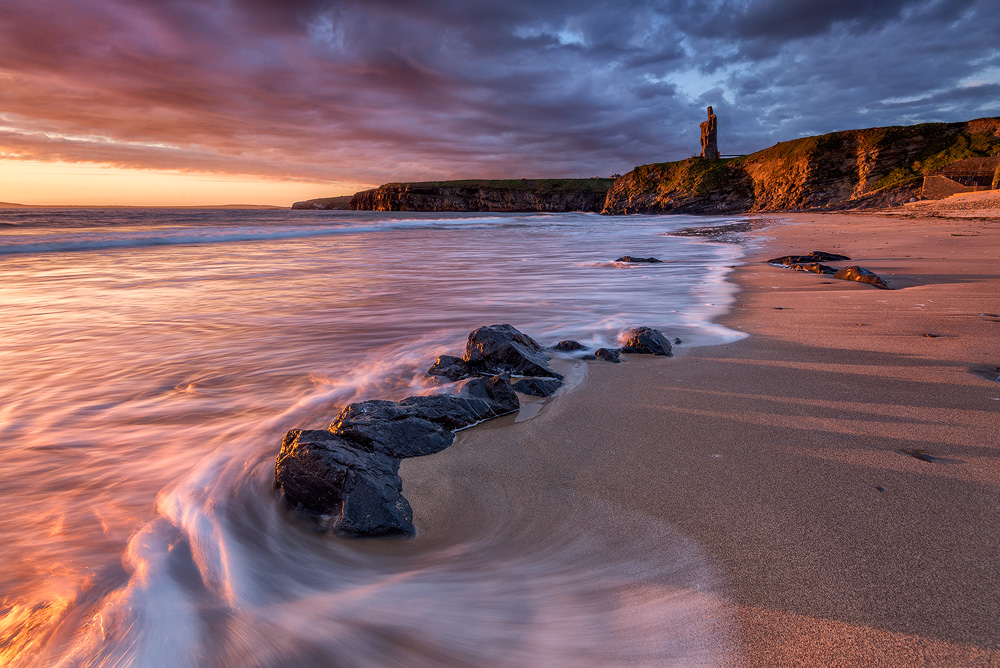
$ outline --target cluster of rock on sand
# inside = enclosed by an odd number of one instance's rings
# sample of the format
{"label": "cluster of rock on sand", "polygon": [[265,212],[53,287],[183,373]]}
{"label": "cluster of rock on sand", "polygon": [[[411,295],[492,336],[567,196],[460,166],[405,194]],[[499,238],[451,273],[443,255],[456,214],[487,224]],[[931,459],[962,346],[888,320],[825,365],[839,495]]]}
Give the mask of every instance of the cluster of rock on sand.
{"label": "cluster of rock on sand", "polygon": [[891,289],[881,277],[867,269],[856,265],[849,266],[838,269],[821,263],[835,261],[851,261],[850,257],[821,251],[813,251],[806,255],[789,255],[771,259],[766,262],[783,266],[798,271],[805,271],[814,273],[831,275],[838,279],[867,283],[881,289]]}
{"label": "cluster of rock on sand", "polygon": [[[507,324],[481,327],[470,333],[464,357],[442,355],[427,372],[443,382],[457,382],[454,393],[409,397],[400,401],[372,400],[349,404],[325,430],[290,430],[285,436],[276,460],[274,486],[288,505],[317,520],[322,527],[344,536],[413,535],[412,509],[403,495],[399,469],[400,459],[437,453],[454,443],[455,431],[519,410],[518,393],[547,397],[560,387],[564,377],[549,367],[550,357],[535,340]],[[671,346],[661,332],[646,326],[628,331],[625,343],[620,349],[602,349],[585,357],[617,360],[620,352],[671,356]],[[560,351],[584,350],[584,345],[574,341],[562,341],[551,348]],[[522,377],[512,383],[511,376]]]}

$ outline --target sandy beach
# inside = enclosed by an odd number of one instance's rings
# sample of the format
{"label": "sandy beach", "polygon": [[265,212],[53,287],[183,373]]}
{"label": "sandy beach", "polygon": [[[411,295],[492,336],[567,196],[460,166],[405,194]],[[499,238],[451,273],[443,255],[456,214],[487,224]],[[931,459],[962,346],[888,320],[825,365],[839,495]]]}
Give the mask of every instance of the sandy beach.
{"label": "sandy beach", "polygon": [[[1000,666],[1000,383],[969,371],[1000,366],[1000,277],[997,273],[1000,222],[991,211],[969,217],[969,209],[911,208],[898,213],[781,214],[782,223],[752,233],[751,251],[731,277],[742,289],[724,324],[750,335],[737,343],[703,348],[678,347],[674,359],[630,357],[622,365],[591,363],[584,383],[549,402],[536,418],[520,422],[501,420],[463,433],[450,451],[404,463],[403,479],[421,531],[461,522],[465,504],[516,504],[587,533],[591,518],[546,505],[548,499],[564,494],[603,503],[654,525],[671,527],[697,544],[711,570],[711,584],[695,595],[709,598],[712,621],[695,630],[726,651],[704,662],[740,666]],[[763,264],[768,257],[817,250],[844,254],[885,278],[894,291]],[[441,490],[432,481],[440,475],[466,483]],[[674,584],[698,590],[698,577],[683,576]],[[659,546],[667,560],[676,546],[665,540]],[[472,512],[464,522],[483,522],[482,512]]]}

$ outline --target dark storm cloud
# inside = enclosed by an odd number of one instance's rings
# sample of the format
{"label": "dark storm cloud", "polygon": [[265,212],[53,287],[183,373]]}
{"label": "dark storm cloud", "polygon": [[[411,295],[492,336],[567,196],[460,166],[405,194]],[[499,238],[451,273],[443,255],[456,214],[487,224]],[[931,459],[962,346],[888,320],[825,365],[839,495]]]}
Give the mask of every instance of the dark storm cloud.
{"label": "dark storm cloud", "polygon": [[704,36],[744,39],[758,38],[781,39],[798,39],[822,34],[838,24],[849,26],[853,31],[864,32],[874,30],[888,22],[899,18],[905,6],[922,4],[917,0],[882,0],[876,3],[869,0],[839,0],[835,2],[804,2],[800,0],[762,0],[750,3],[737,1],[721,2],[707,12],[697,10],[705,4],[697,2],[689,3],[687,10],[694,20],[688,23],[694,32]]}
{"label": "dark storm cloud", "polygon": [[647,162],[682,158],[698,152],[698,124],[711,103],[720,117],[720,141],[724,152],[746,152],[801,135],[856,127],[996,115],[1000,65],[997,12],[988,3],[921,0],[821,3],[780,0],[702,2],[671,0],[660,2],[595,0],[476,2],[449,0],[211,0],[0,0],[0,156],[104,162],[126,166],[200,169],[309,179],[377,183],[396,179],[607,174]]}

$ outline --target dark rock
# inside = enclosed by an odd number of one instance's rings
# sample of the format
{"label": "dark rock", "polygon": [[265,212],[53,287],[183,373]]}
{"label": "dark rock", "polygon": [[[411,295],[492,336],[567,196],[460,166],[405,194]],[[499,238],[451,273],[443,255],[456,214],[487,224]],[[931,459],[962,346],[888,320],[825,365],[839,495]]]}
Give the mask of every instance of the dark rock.
{"label": "dark rock", "polygon": [[546,365],[550,357],[541,351],[541,346],[531,338],[508,324],[499,324],[479,328],[470,333],[464,358],[467,365],[472,369],[491,373],[507,373],[518,376],[538,376],[556,378],[563,377]]}
{"label": "dark rock", "polygon": [[450,381],[457,381],[465,378],[469,378],[477,374],[469,368],[464,359],[450,355],[442,355],[437,360],[427,371],[427,375],[445,378]]}
{"label": "dark rock", "polygon": [[274,486],[280,490],[285,501],[293,507],[313,514],[335,516],[329,527],[339,533],[355,536],[413,535],[412,510],[402,494],[402,482],[398,475],[398,460],[377,453],[358,450],[354,445],[325,430],[296,430],[286,433],[276,461]]}
{"label": "dark rock", "polygon": [[878,275],[868,270],[858,266],[851,266],[839,270],[834,274],[834,278],[845,280],[851,280],[870,284],[881,289],[891,289]]}
{"label": "dark rock", "polygon": [[675,345],[679,345],[682,344],[682,340],[679,338],[675,338],[673,342]]}
{"label": "dark rock", "polygon": [[402,494],[402,482],[397,474],[394,479],[383,477],[374,477],[355,470],[350,470],[347,475],[341,517],[332,529],[340,535],[356,537],[403,535],[413,536],[415,532],[412,522],[412,511],[408,502]]}
{"label": "dark rock", "polygon": [[[462,429],[482,421],[518,409],[516,404],[512,407],[499,407],[506,399],[496,400],[488,395],[489,381],[501,377],[479,378],[467,380],[460,388],[460,395],[434,395],[409,397],[399,402],[399,407],[414,417],[436,423],[448,429]],[[516,399],[508,379],[501,382],[501,387],[507,388],[508,394]],[[493,389],[494,396],[499,389]]]}
{"label": "dark rock", "polygon": [[671,344],[658,330],[643,326],[631,330],[627,333],[625,343],[620,352],[650,354],[668,356],[672,356]]}
{"label": "dark rock", "polygon": [[519,392],[530,396],[545,397],[550,396],[561,387],[562,381],[555,379],[529,378],[523,378],[513,383],[513,389]]}
{"label": "dark rock", "polygon": [[819,262],[840,261],[848,261],[852,259],[847,256],[831,253],[820,251],[812,251],[807,256],[813,261]]}
{"label": "dark rock", "polygon": [[614,363],[620,363],[620,359],[619,356],[621,351],[618,349],[599,348],[594,354],[595,358]]}
{"label": "dark rock", "polygon": [[458,386],[460,395],[486,401],[492,414],[492,415],[481,418],[496,417],[519,410],[519,400],[507,374],[499,374],[491,377],[481,377],[469,380]]}
{"label": "dark rock", "polygon": [[430,454],[450,446],[454,440],[454,431],[519,409],[519,400],[507,374],[467,379],[458,386],[458,394],[409,397],[398,402],[375,400],[353,403],[343,409],[328,430],[290,430],[286,436],[276,461],[274,486],[281,490],[284,500],[293,507],[315,515],[336,517],[329,526],[339,534],[353,536],[413,535],[411,507],[402,495],[402,483],[398,475],[399,459]]}
{"label": "dark rock", "polygon": [[798,264],[808,264],[822,262],[851,260],[849,257],[820,251],[814,251],[806,255],[789,255],[771,259],[766,263],[788,266],[792,266]]}
{"label": "dark rock", "polygon": [[816,262],[812,263],[796,263],[787,266],[796,271],[805,271],[820,274],[836,274],[838,270],[826,265]]}
{"label": "dark rock", "polygon": [[797,263],[808,262],[812,259],[807,256],[803,255],[789,255],[770,259],[765,262],[777,265],[790,266]]}
{"label": "dark rock", "polygon": [[662,261],[654,257],[650,257],[646,258],[634,256],[626,255],[615,260],[615,262],[634,263],[662,263]]}
{"label": "dark rock", "polygon": [[[460,408],[447,400],[455,398],[442,395],[428,397],[413,397],[409,399],[429,399],[420,406],[405,406],[400,402],[373,400],[351,404],[345,408],[330,426],[330,431],[362,450],[380,453],[398,459],[432,454],[450,446],[454,440],[453,428],[462,423],[462,417],[469,419],[468,414],[460,417],[449,410]],[[465,424],[472,424],[476,420],[470,420]],[[433,419],[438,417],[444,424]]]}
{"label": "dark rock", "polygon": [[938,458],[931,455],[921,449],[913,449],[907,448],[900,451],[902,453],[925,462],[932,463],[938,460]]}
{"label": "dark rock", "polygon": [[344,408],[330,426],[330,432],[366,450],[376,452],[399,459],[433,454],[450,446],[454,440],[453,431],[517,410],[520,405],[507,375],[497,375],[489,378],[484,377],[471,379],[458,386],[458,394],[418,396],[409,397],[398,402],[375,400],[354,403]]}
{"label": "dark rock", "polygon": [[557,343],[553,348],[560,351],[575,351],[585,349],[585,346],[577,341],[573,340],[565,340]]}

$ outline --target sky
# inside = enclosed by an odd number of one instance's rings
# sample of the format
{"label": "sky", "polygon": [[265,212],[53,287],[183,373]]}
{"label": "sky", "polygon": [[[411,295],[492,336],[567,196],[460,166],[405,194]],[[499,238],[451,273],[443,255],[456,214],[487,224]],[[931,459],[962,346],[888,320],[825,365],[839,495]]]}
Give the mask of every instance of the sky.
{"label": "sky", "polygon": [[0,201],[33,204],[287,204],[300,199],[347,194],[386,182],[459,178],[584,177],[626,172],[636,165],[686,158],[700,151],[698,126],[711,104],[717,116],[722,154],[748,153],[796,137],[845,129],[1000,116],[1000,15],[995,0],[707,0],[0,0]]}

